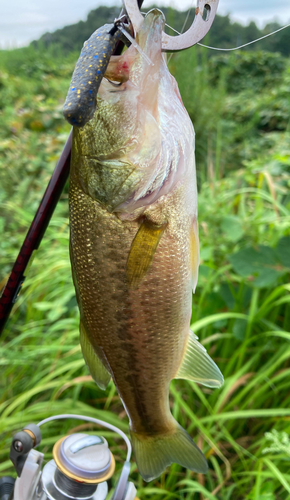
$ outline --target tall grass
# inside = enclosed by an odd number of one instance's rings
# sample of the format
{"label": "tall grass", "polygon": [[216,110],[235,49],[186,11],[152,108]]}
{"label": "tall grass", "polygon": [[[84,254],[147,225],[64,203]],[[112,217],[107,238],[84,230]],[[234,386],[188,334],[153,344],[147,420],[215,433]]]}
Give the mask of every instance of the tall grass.
{"label": "tall grass", "polygon": [[[262,452],[268,445],[264,432],[275,430],[288,433],[290,424],[289,362],[290,352],[289,314],[290,288],[280,277],[274,287],[261,289],[251,285],[251,280],[241,278],[233,270],[228,262],[215,266],[211,258],[204,260],[197,293],[194,297],[192,327],[224,373],[225,383],[221,390],[210,390],[189,382],[173,381],[171,387],[171,408],[175,417],[197,441],[209,460],[210,472],[205,476],[196,476],[174,464],[153,486],[143,484],[134,466],[132,476],[137,482],[140,498],[193,498],[200,493],[201,498],[247,498],[262,498],[263,491],[271,492],[271,499],[288,499],[290,479],[288,472],[289,457],[281,445],[281,450]],[[0,353],[1,373],[0,425],[2,437],[0,452],[2,473],[10,473],[12,468],[8,458],[8,450],[12,433],[28,422],[36,422],[50,415],[65,412],[78,413],[104,419],[126,430],[128,421],[112,382],[105,393],[99,390],[92,381],[82,358],[78,341],[78,316],[71,279],[68,255],[68,221],[56,213],[41,247],[36,256],[22,295],[15,307],[14,313],[6,330]],[[43,447],[48,460],[51,455],[51,447],[56,438],[69,430],[68,423],[50,423],[44,431]],[[125,456],[124,451],[110,440],[119,465]],[[251,191],[244,205],[246,218],[252,216]],[[216,186],[223,198],[227,193],[221,180]],[[261,196],[259,200],[267,214],[268,202]],[[207,197],[210,187],[205,186],[200,198]],[[205,220],[201,202],[200,220]],[[92,433],[92,426],[85,425],[86,429]],[[287,326],[282,327],[287,316]],[[110,439],[112,434],[104,432]]]}
{"label": "tall grass", "polygon": [[[170,405],[174,417],[188,430],[205,454],[210,465],[207,475],[197,475],[174,464],[153,483],[143,483],[133,462],[131,476],[137,486],[139,499],[228,500],[285,500],[290,498],[290,445],[287,439],[290,429],[290,332],[289,237],[290,207],[288,191],[290,156],[288,131],[259,130],[260,117],[240,127],[252,131],[256,139],[254,145],[250,134],[241,128],[227,135],[236,115],[237,97],[227,91],[230,67],[220,76],[216,87],[207,63],[197,52],[171,59],[172,70],[178,77],[184,101],[193,119],[197,135],[197,152],[200,184],[199,207],[201,262],[197,291],[193,298],[192,328],[225,375],[225,384],[220,390],[212,390],[187,381],[172,380]],[[113,384],[103,393],[93,382],[82,358],[78,338],[79,317],[71,277],[68,249],[67,189],[65,191],[32,265],[1,342],[0,353],[1,376],[0,381],[0,475],[14,473],[8,458],[11,436],[24,425],[60,413],[78,413],[103,419],[127,431],[128,420]],[[23,96],[20,91],[22,77],[14,74],[12,69],[2,68],[3,91],[9,98],[9,106],[2,107],[3,128],[0,134],[0,176],[7,184],[2,184],[0,221],[4,237],[0,243],[3,284],[63,143],[66,131],[57,115],[46,128],[45,116],[54,114],[56,106],[61,106],[61,91],[68,79],[67,68],[59,74],[47,73],[45,96],[40,99],[38,78],[29,80],[36,92]],[[74,428],[94,432],[92,424],[59,421],[43,426],[43,440],[40,447],[49,461],[53,444],[59,437]],[[120,470],[125,454],[124,445],[109,432],[101,431],[108,439]],[[15,81],[8,90],[6,76],[10,71]],[[228,172],[228,161],[237,167]],[[193,69],[189,77],[188,58]],[[246,103],[244,90],[241,99]]]}

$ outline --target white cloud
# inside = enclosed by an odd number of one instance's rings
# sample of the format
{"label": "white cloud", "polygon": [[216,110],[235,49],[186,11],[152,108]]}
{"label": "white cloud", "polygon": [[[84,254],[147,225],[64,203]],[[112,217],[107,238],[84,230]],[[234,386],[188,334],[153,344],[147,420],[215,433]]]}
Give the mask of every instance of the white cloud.
{"label": "white cloud", "polygon": [[[10,0],[1,4],[0,37],[0,46],[4,48],[8,46],[24,45],[37,38],[47,31],[53,31],[66,25],[75,23],[82,19],[86,19],[88,12],[101,4],[114,5],[119,3],[121,9],[121,0],[80,0],[25,0]],[[253,19],[260,26],[275,19],[286,24],[290,19],[290,7],[289,0],[264,0],[261,8],[261,0],[220,0],[218,11],[221,15],[230,14],[233,19],[246,23]],[[184,10],[196,5],[196,0],[155,0],[154,5],[167,5]],[[145,0],[144,6],[152,5],[153,0]]]}

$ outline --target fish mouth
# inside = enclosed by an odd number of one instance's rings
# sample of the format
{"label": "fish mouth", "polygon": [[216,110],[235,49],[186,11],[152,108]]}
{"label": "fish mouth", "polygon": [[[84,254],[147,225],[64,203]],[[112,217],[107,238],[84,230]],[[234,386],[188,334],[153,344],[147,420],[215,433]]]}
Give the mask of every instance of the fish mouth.
{"label": "fish mouth", "polygon": [[111,56],[109,64],[105,73],[104,78],[110,82],[113,86],[117,87],[129,80],[135,85],[140,87],[143,90],[147,84],[146,82],[148,74],[152,77],[153,74],[158,72],[161,58],[162,40],[162,34],[165,23],[165,18],[163,12],[158,9],[152,9],[145,15],[143,23],[136,35],[135,42],[119,56]]}

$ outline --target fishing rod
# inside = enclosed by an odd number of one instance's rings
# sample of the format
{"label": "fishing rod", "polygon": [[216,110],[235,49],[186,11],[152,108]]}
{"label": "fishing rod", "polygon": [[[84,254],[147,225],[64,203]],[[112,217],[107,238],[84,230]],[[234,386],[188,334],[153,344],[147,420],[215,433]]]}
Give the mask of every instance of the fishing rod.
{"label": "fishing rod", "polygon": [[[47,187],[36,213],[24,240],[7,282],[3,289],[0,299],[0,336],[3,331],[12,309],[18,297],[35,254],[39,247],[46,230],[69,176],[71,155],[72,137],[72,129],[65,145]],[[117,40],[114,48],[112,52],[116,55],[121,54],[124,44],[121,40]],[[106,70],[105,64],[102,69],[101,79],[99,77],[99,85]],[[142,6],[143,0],[138,0],[138,9]],[[120,16],[124,16],[124,9],[122,9]]]}
{"label": "fishing rod", "polygon": [[[35,254],[38,249],[59,199],[69,176],[72,140],[72,131],[71,131],[43,197],[14,264],[10,275],[0,298],[0,336],[11,313],[12,308],[18,297]],[[106,41],[106,48],[104,52],[106,63],[101,65],[98,69],[97,83],[95,83],[92,97],[84,93],[83,109],[85,113],[85,122],[76,112],[71,117],[68,107],[70,103],[66,100],[64,107],[64,115],[73,126],[82,126],[92,117],[88,112],[88,100],[92,105],[90,109],[94,110],[96,95],[112,54],[118,55],[123,51],[124,41],[115,35],[118,29],[120,19],[126,18],[127,26],[131,25],[135,34],[138,32],[143,20],[140,10],[144,0],[123,0],[123,8],[119,19],[115,21],[112,30],[106,35],[112,35]],[[163,32],[162,41],[162,52],[174,52],[183,50],[196,44],[207,34],[215,18],[219,0],[198,0],[193,23],[187,31],[177,36],[170,36]],[[81,64],[82,52],[73,75],[77,81],[84,77],[81,71]],[[72,103],[77,111],[78,104],[77,97],[72,93],[74,89],[71,85],[68,96],[72,97]],[[121,32],[126,35],[133,44],[135,40],[125,31],[124,24],[120,28]],[[83,48],[85,52],[86,43]]]}
{"label": "fishing rod", "polygon": [[17,299],[29,268],[29,263],[32,263],[35,253],[39,246],[60,197],[69,175],[71,153],[72,135],[71,131],[42,199],[22,245],[7,282],[2,292],[0,300],[0,334],[1,334],[8,319],[13,306]]}

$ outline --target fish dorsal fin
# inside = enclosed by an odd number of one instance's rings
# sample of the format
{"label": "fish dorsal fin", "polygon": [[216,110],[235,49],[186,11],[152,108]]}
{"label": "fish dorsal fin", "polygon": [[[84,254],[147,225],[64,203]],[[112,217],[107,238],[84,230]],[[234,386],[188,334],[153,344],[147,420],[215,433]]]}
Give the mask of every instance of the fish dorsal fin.
{"label": "fish dorsal fin", "polygon": [[126,271],[127,279],[130,288],[136,289],[146,275],[152,263],[158,245],[168,223],[164,223],[159,225],[153,223],[146,218],[142,223],[133,241],[128,258]]}
{"label": "fish dorsal fin", "polygon": [[98,355],[95,351],[89,340],[88,336],[82,321],[80,323],[80,342],[82,350],[83,356],[88,367],[92,377],[97,384],[101,389],[105,390],[111,378],[111,376]]}
{"label": "fish dorsal fin", "polygon": [[195,334],[190,329],[187,344],[183,359],[175,379],[185,379],[193,381],[212,388],[219,388],[224,382],[223,376],[218,367],[208,354],[205,348],[199,343]]}

